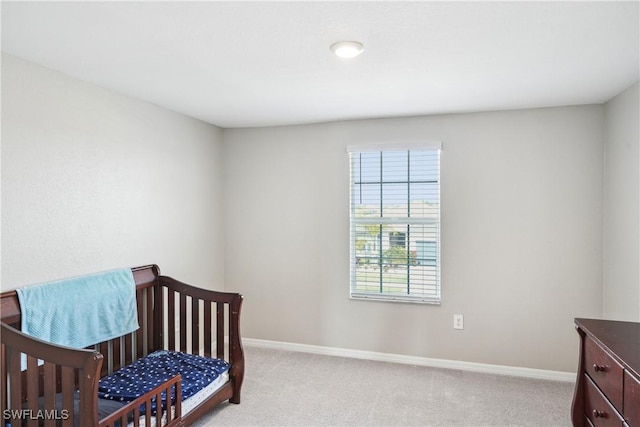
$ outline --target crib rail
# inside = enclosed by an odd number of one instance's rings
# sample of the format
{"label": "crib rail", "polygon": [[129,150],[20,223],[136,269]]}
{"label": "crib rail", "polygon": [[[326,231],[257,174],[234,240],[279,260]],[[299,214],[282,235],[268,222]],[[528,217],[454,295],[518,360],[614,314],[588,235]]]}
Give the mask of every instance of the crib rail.
{"label": "crib rail", "polygon": [[[99,374],[102,363],[102,355],[95,351],[69,348],[58,346],[30,337],[2,322],[1,327],[2,338],[0,364],[1,382],[0,410],[5,424],[10,423],[12,427],[24,425],[37,426],[44,420],[44,427],[59,425],[66,427],[73,427],[75,420],[77,425],[93,427],[97,425],[97,391]],[[74,413],[74,391],[80,389],[79,415]],[[26,355],[26,369],[23,370],[22,354]],[[61,397],[56,403],[56,393],[60,393]],[[76,415],[80,417],[79,424],[75,419]],[[45,360],[40,367],[38,360]]]}
{"label": "crib rail", "polygon": [[[181,376],[177,375],[169,380],[124,406],[99,422],[99,427],[123,427],[131,424],[135,427],[142,425],[151,427],[153,425],[158,426],[169,427],[182,425],[182,412],[181,403],[182,399],[181,388]],[[162,410],[162,394],[164,391],[167,404],[165,410]],[[157,409],[154,412],[152,409],[154,404]]]}

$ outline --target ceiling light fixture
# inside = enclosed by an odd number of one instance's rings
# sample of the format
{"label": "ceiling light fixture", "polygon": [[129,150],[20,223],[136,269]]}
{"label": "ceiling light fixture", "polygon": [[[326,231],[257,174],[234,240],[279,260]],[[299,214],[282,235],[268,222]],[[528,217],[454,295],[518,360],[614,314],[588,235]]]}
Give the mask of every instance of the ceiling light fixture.
{"label": "ceiling light fixture", "polygon": [[363,52],[364,47],[362,43],[357,42],[353,41],[343,41],[332,44],[330,47],[331,51],[337,56],[341,58],[353,58],[359,55]]}

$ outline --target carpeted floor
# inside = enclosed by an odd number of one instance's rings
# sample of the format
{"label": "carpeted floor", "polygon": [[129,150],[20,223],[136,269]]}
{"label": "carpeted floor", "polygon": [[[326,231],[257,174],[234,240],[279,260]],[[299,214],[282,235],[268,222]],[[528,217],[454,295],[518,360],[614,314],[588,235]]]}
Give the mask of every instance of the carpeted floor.
{"label": "carpeted floor", "polygon": [[245,347],[246,372],[240,405],[225,403],[200,420],[195,426],[539,426],[570,426],[570,408],[574,383],[531,379],[344,358],[251,347]]}

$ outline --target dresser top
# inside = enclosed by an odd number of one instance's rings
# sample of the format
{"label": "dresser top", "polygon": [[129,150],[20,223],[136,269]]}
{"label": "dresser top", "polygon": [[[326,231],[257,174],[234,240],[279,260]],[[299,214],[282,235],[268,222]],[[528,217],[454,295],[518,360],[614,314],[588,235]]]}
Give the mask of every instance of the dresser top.
{"label": "dresser top", "polygon": [[608,348],[626,368],[634,372],[636,376],[640,376],[640,323],[634,322],[613,321],[609,320],[583,319],[577,318],[575,320],[576,326],[582,330],[600,344]]}

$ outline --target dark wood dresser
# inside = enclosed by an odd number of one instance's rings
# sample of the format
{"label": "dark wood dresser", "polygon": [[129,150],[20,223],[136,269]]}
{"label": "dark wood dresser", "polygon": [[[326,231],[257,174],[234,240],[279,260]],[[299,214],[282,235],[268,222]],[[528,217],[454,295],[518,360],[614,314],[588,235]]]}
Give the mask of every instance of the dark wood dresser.
{"label": "dark wood dresser", "polygon": [[575,319],[576,329],[581,339],[578,372],[572,407],[572,421],[574,426],[595,426],[640,427],[640,323],[587,319]]}

